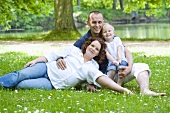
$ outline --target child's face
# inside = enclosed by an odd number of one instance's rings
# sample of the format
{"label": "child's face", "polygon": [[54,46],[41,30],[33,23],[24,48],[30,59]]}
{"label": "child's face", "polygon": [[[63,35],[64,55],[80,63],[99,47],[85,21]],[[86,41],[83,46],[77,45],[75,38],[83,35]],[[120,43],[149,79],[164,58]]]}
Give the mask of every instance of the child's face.
{"label": "child's face", "polygon": [[102,34],[103,38],[107,41],[112,41],[113,40],[114,32],[113,28],[111,26],[105,25],[104,27],[103,25]]}

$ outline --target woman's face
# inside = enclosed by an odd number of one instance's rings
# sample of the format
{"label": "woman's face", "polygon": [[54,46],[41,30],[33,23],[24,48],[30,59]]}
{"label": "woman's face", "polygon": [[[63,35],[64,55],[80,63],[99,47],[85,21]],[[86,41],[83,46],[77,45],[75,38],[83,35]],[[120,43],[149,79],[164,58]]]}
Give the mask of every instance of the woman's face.
{"label": "woman's face", "polygon": [[101,44],[96,40],[92,42],[86,49],[86,53],[89,57],[94,58],[96,55],[97,57],[99,53],[101,48]]}

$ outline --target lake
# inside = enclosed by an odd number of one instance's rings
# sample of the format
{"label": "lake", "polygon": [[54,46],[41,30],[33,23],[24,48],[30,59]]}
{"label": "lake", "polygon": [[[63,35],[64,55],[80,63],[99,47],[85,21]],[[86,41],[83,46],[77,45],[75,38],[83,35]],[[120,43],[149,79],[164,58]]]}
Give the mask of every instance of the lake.
{"label": "lake", "polygon": [[[115,35],[120,37],[121,38],[142,38],[140,39],[149,38],[166,39],[170,39],[170,23],[146,23],[148,24],[144,23],[145,24],[141,23],[143,24],[125,24],[113,25],[115,29]],[[84,34],[88,31],[89,27],[87,26],[78,30],[81,32],[79,33]]]}
{"label": "lake", "polygon": [[[143,39],[147,38],[162,39],[170,39],[170,23],[143,23],[141,24],[125,24],[113,25],[115,29],[115,35],[120,37],[121,38],[138,38]],[[33,31],[27,30],[25,30],[21,32],[15,31],[8,33],[0,32],[0,35],[26,35],[34,33],[37,33]],[[83,35],[90,29],[88,28],[90,27],[86,26],[82,28],[80,28],[78,29],[81,34]],[[39,33],[42,33],[42,31],[38,31],[40,32],[36,32]]]}

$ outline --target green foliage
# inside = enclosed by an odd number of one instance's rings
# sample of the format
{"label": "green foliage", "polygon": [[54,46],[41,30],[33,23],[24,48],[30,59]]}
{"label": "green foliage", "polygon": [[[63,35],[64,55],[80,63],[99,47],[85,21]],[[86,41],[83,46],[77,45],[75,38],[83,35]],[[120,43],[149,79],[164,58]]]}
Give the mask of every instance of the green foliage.
{"label": "green foliage", "polygon": [[[154,0],[148,1],[142,0],[138,1],[140,0],[131,0],[133,1],[128,2],[130,1],[125,1],[124,4],[124,12],[129,13],[133,12],[131,11],[135,11],[139,12],[141,10],[145,10],[146,17],[147,16],[155,15],[157,18],[157,15],[164,15],[168,13],[166,9],[169,8],[170,8],[170,1],[160,0]],[[145,6],[148,5],[148,8]]]}
{"label": "green foliage", "polygon": [[113,0],[99,0],[101,1],[95,0],[83,0],[81,3],[81,7],[84,9],[98,8],[110,9],[112,9]]}
{"label": "green foliage", "polygon": [[121,19],[124,18],[122,19],[131,18],[131,15],[123,12],[121,10],[109,9],[105,10],[107,9],[99,9],[95,8],[87,9],[81,9],[77,7],[74,8],[74,13],[76,14],[79,21],[80,22],[86,22],[88,17],[89,12],[96,10],[101,12],[103,15],[106,23],[107,22],[109,21],[109,23],[113,21],[112,20],[120,19],[121,17]]}
{"label": "green foliage", "polygon": [[[13,29],[20,28],[28,29],[41,30],[46,30],[53,29],[54,27],[54,1],[48,0],[35,0],[27,1],[7,0],[1,0],[0,3],[0,15],[1,13],[0,20],[0,30],[7,30],[11,28]],[[151,16],[153,15],[158,18],[162,17],[163,18],[167,15],[169,14],[170,5],[170,1],[168,0],[154,0],[150,1],[140,0],[133,0],[131,1],[127,0],[123,0],[124,10],[123,12],[119,10],[120,8],[120,4],[117,0],[117,11],[112,11],[113,1],[114,0],[99,0],[101,1],[95,0],[80,0],[80,6],[76,6],[77,0],[73,0],[73,5],[77,7],[77,9],[87,11],[101,9],[105,9],[106,11],[105,15],[106,19],[113,19],[113,14],[115,19],[116,18],[122,17],[126,18],[128,16],[127,13],[131,13],[132,11],[143,12],[143,15],[147,16]],[[78,17],[79,20],[84,22],[87,13],[83,14],[83,12],[82,12],[81,16]],[[146,4],[148,4],[149,8],[147,9],[145,8]],[[116,15],[115,12],[119,12]]]}
{"label": "green foliage", "polygon": [[54,2],[50,0],[39,0],[23,1],[11,0],[7,0],[3,1],[1,0],[0,3],[1,4],[0,7],[0,15],[1,13],[0,19],[0,23],[1,27],[4,27],[2,28],[6,30],[10,28],[11,28],[10,24],[12,21],[16,21],[20,18],[23,18],[26,23],[30,22],[31,20],[32,19],[27,17],[31,14],[34,14],[38,16],[45,15],[46,15],[46,16],[50,14],[52,10],[51,11],[51,6],[52,6]]}
{"label": "green foliage", "polygon": [[[157,15],[160,15],[165,16],[169,11],[166,9],[170,9],[170,1],[166,0],[153,0],[149,1],[143,0],[130,0],[132,1],[126,0],[122,0],[123,1],[123,5],[124,9],[123,12],[131,14],[130,13],[133,11],[140,12],[141,10],[145,10],[145,14],[146,16],[150,16],[155,15],[157,17],[161,17]],[[78,6],[83,10],[84,8],[84,10],[97,9],[113,9],[113,0],[101,0],[99,1],[95,0],[91,1],[93,0],[82,0],[80,4],[82,5]],[[117,0],[117,6],[116,4],[118,11],[120,8],[120,4]],[[73,4],[76,5],[76,0],[73,0]],[[148,5],[148,8],[145,6]]]}
{"label": "green foliage", "polygon": [[[170,56],[161,54],[163,56],[155,55],[147,56],[147,54],[151,52],[152,48],[160,54],[163,51],[158,51],[159,49],[152,47],[148,48],[144,47],[139,50],[143,50],[143,52],[133,52],[135,62],[143,62],[148,63],[152,71],[152,75],[150,79],[150,89],[159,92],[166,92],[168,96],[162,97],[157,97],[143,96],[139,94],[139,87],[135,80],[123,86],[126,87],[133,91],[134,95],[132,96],[121,94],[117,92],[106,89],[102,89],[95,93],[89,92],[84,91],[86,90],[77,90],[73,89],[67,90],[47,90],[33,89],[29,90],[29,89],[25,90],[17,89],[0,89],[0,104],[1,102],[0,112],[4,113],[23,112],[27,113],[30,112],[43,112],[41,113],[49,112],[53,113],[57,112],[70,113],[74,112],[97,113],[109,113],[113,112],[118,113],[122,112],[133,113],[164,113],[169,112],[169,106],[170,108],[169,102],[170,98],[169,94],[170,90],[169,76],[170,70]],[[38,56],[27,54],[24,50],[17,53],[18,49],[14,50],[11,52],[6,52],[7,46],[0,45],[0,60],[1,64],[0,69],[0,76],[7,73],[17,70],[22,69],[24,64],[29,61],[32,60]],[[32,53],[36,50],[41,51],[45,51],[42,49],[43,45],[41,46],[34,46],[34,49],[31,50]],[[138,51],[138,48],[132,48],[137,51]],[[13,45],[10,49],[9,50],[13,49]],[[147,48],[148,52],[144,51]],[[167,50],[170,49],[168,46]],[[159,50],[163,50],[163,48]]]}

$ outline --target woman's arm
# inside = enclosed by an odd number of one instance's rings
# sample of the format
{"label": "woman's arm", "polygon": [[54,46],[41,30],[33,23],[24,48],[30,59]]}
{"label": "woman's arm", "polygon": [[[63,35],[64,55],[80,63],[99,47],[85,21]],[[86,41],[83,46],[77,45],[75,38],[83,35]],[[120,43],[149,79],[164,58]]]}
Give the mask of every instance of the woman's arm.
{"label": "woman's arm", "polygon": [[112,80],[108,77],[103,75],[103,76],[98,77],[96,80],[96,82],[102,86],[103,87],[105,87],[111,90],[114,90],[122,93],[133,94],[131,91],[126,88],[123,87],[119,85]]}
{"label": "woman's arm", "polygon": [[40,57],[35,59],[29,62],[25,65],[24,64],[24,68],[35,65],[36,63],[43,62],[47,62],[47,59],[43,56]]}

